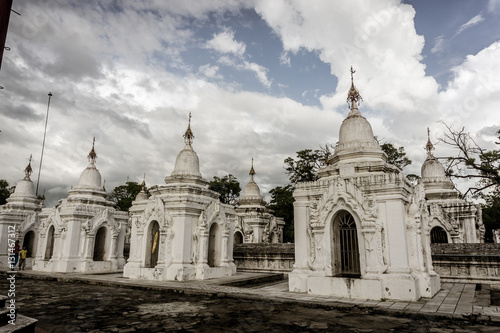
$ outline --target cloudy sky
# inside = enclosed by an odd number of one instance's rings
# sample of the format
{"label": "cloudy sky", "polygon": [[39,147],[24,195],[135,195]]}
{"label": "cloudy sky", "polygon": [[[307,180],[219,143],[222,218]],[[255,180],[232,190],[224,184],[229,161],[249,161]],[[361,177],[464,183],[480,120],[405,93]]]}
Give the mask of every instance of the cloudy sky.
{"label": "cloudy sky", "polygon": [[[360,111],[369,120],[378,139],[404,148],[413,163],[404,172],[420,174],[428,126],[434,143],[444,133],[444,122],[458,129],[465,127],[483,147],[494,148],[495,134],[500,125],[500,0],[463,1],[329,0],[306,1],[302,0],[110,1],[14,0],[13,7],[21,16],[12,13],[6,45],[12,50],[5,52],[0,77],[0,153],[0,177],[13,185],[22,178],[29,156],[33,154],[33,181],[37,179],[49,91],[52,95],[39,193],[45,189],[48,207],[64,196],[86,166],[92,138],[96,137],[97,166],[106,182],[107,191],[129,180],[141,182],[145,172],[147,185],[163,184],[163,178],[172,172],[177,154],[183,147],[183,135],[191,111],[194,146],[200,159],[201,171],[206,179],[231,173],[246,185],[252,156],[255,160],[256,180],[264,194],[274,187],[288,183],[282,161],[296,151],[338,141],[339,126],[349,111],[346,102],[351,66],[356,70],[355,83],[363,98]],[[445,156],[450,153],[443,144],[438,144],[434,155]]]}

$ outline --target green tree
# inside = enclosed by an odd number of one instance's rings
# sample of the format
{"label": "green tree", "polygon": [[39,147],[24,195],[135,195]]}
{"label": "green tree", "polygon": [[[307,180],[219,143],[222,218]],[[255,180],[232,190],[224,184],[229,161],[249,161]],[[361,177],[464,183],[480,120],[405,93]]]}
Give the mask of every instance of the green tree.
{"label": "green tree", "polygon": [[294,187],[290,184],[282,187],[280,186],[270,190],[271,199],[270,202],[267,206],[267,208],[271,209],[276,217],[283,217],[285,224],[283,232],[283,242],[294,242],[294,224],[293,201],[294,203],[293,193]]}
{"label": "green tree", "polygon": [[128,211],[132,205],[132,201],[134,201],[138,193],[142,190],[142,186],[136,182],[126,182],[126,184],[115,187],[113,191],[110,196],[115,203],[117,208],[122,211]]}
{"label": "green tree", "polygon": [[220,195],[219,199],[222,203],[234,205],[237,203],[237,199],[241,191],[241,188],[237,178],[230,174],[221,178],[214,176],[214,180],[209,182],[209,189],[219,193]]}
{"label": "green tree", "polygon": [[[500,185],[500,150],[488,150],[481,147],[476,143],[469,133],[465,132],[465,127],[458,131],[454,130],[451,126],[444,124],[448,130],[440,141],[454,148],[458,155],[449,157],[448,156],[446,168],[447,175],[455,178],[472,179],[476,180],[475,186],[469,188],[464,195],[471,194],[474,196],[491,191],[498,194],[497,190]],[[500,140],[500,129],[496,133]],[[500,144],[500,142],[495,143]]]}
{"label": "green tree", "polygon": [[301,182],[314,181],[318,179],[317,170],[326,164],[327,159],[329,156],[328,144],[325,148],[315,150],[309,149],[298,151],[296,159],[289,157],[284,160],[285,166],[285,170],[289,177],[291,183],[294,184]]}
{"label": "green tree", "polygon": [[389,143],[385,143],[381,145],[381,149],[386,153],[387,157],[388,157],[387,162],[396,166],[402,170],[403,168],[412,163],[412,161],[406,157],[406,154],[404,150],[404,147],[395,148],[393,144]]}
{"label": "green tree", "polygon": [[5,180],[4,179],[0,179],[0,205],[3,205],[7,203],[6,199],[14,192],[15,186],[9,187],[9,183]]}
{"label": "green tree", "polygon": [[492,194],[482,196],[486,203],[482,205],[482,209],[483,223],[485,227],[485,242],[493,243],[493,230],[500,229],[500,190],[497,186],[497,188]]}

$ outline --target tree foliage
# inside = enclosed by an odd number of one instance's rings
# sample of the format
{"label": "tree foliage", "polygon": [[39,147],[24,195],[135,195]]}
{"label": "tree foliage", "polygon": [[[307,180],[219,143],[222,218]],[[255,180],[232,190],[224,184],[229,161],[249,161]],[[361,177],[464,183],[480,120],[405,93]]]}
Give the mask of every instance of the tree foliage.
{"label": "tree foliage", "polygon": [[9,196],[14,192],[15,186],[9,187],[9,183],[5,180],[4,179],[0,179],[0,205],[2,205],[6,204],[7,201],[6,201]]}
{"label": "tree foliage", "polygon": [[274,215],[277,217],[283,217],[285,224],[283,234],[283,242],[294,242],[294,225],[293,202],[294,202],[293,193],[294,187],[290,184],[282,187],[280,186],[274,188],[270,190],[271,199],[267,207],[268,208],[274,211]]}
{"label": "tree foliage", "polygon": [[396,148],[393,144],[389,143],[385,143],[381,145],[381,149],[385,152],[388,158],[387,162],[396,166],[401,170],[408,165],[409,165],[413,162],[408,158],[407,159],[406,154],[403,147]]}
{"label": "tree foliage", "polygon": [[317,170],[326,164],[327,159],[330,155],[328,144],[326,146],[316,150],[308,149],[298,151],[296,159],[289,157],[284,160],[285,166],[285,170],[289,177],[291,183],[294,184],[301,182],[314,181],[318,179]]}
{"label": "tree foliage", "polygon": [[219,193],[220,194],[219,198],[222,203],[234,205],[237,203],[237,199],[241,191],[240,185],[236,177],[230,174],[221,178],[214,176],[214,180],[209,182],[209,189]]}
{"label": "tree foliage", "polygon": [[[469,133],[465,132],[465,127],[458,131],[445,124],[447,131],[440,141],[454,148],[458,155],[447,158],[446,172],[448,176],[465,179],[475,179],[476,183],[474,187],[469,188],[464,195],[470,194],[475,195],[496,189],[500,184],[500,150],[488,150],[480,147],[474,140]],[[496,133],[500,140],[500,129]]]}
{"label": "tree foliage", "polygon": [[497,189],[491,194],[482,196],[486,203],[482,205],[483,223],[485,227],[485,242],[493,242],[493,230],[500,229],[500,190],[497,186]]}
{"label": "tree foliage", "polygon": [[126,184],[115,187],[113,191],[110,196],[112,200],[116,203],[117,208],[122,211],[128,211],[132,205],[132,201],[134,201],[138,193],[142,190],[142,186],[136,182],[126,182]]}

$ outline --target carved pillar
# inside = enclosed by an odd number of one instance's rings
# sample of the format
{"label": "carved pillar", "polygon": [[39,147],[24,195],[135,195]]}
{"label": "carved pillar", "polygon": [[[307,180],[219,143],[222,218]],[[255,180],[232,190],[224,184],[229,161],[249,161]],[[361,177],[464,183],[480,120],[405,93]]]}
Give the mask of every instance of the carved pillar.
{"label": "carved pillar", "polygon": [[229,262],[228,253],[228,248],[229,234],[229,230],[228,232],[227,230],[223,232],[221,242],[222,240],[222,245],[221,252],[222,250],[221,266],[227,266],[228,262]]}

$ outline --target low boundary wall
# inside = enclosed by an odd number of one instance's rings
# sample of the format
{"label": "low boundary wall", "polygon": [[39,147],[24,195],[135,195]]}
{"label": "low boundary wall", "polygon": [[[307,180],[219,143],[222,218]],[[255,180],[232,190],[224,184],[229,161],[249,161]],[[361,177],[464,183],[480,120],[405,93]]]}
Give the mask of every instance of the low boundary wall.
{"label": "low boundary wall", "polygon": [[[432,256],[434,270],[440,275],[442,281],[449,282],[481,283],[500,284],[500,244],[479,243],[477,244],[431,244]],[[233,257],[238,270],[247,271],[289,272],[293,269],[294,261],[294,243],[280,244],[248,244],[234,244]]]}
{"label": "low boundary wall", "polygon": [[263,271],[284,272],[288,272],[292,271],[295,259],[294,244],[290,243],[283,244],[279,243],[247,243],[245,244],[235,244],[233,250],[233,258],[238,270],[243,271]]}
{"label": "low boundary wall", "polygon": [[448,282],[485,283],[496,284],[500,284],[500,244],[484,243],[476,244],[431,244],[433,266],[435,271],[440,275],[442,281]]}

